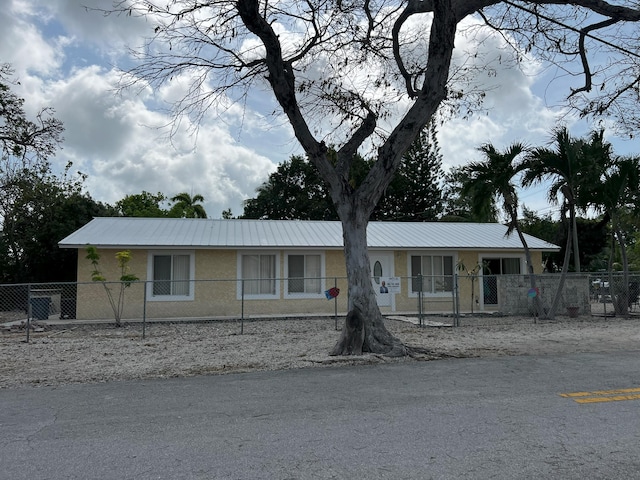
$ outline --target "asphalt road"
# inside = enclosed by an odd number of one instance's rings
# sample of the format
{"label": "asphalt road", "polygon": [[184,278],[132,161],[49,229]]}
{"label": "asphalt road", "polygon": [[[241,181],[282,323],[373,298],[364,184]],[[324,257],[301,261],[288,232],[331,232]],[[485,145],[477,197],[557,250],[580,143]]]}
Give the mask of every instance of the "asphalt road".
{"label": "asphalt road", "polygon": [[0,390],[0,478],[9,480],[70,479],[453,479],[597,479],[640,478],[640,351],[609,354],[443,360],[430,362],[253,373],[191,378]]}

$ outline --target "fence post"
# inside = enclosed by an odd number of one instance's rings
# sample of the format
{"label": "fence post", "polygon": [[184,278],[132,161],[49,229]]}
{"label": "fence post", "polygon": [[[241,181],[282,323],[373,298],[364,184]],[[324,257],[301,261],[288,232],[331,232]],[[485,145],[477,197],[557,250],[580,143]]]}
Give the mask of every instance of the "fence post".
{"label": "fence post", "polygon": [[145,339],[146,333],[146,318],[147,296],[147,282],[146,280],[143,284],[143,317],[142,321],[143,325],[142,334],[142,338]]}
{"label": "fence post", "polygon": [[241,281],[241,330],[240,334],[242,335],[243,334],[244,326],[244,289],[245,291],[244,284],[245,280],[243,278]]}
{"label": "fence post", "polygon": [[453,289],[452,289],[454,304],[454,327],[459,327],[459,318],[460,306],[459,293],[458,274],[454,273],[453,281],[454,281]]}
{"label": "fence post", "polygon": [[423,304],[422,306],[423,286],[423,278],[422,274],[419,274],[417,278],[418,278],[418,302],[419,322],[419,326],[423,328],[423,314],[422,310]]}
{"label": "fence post", "polygon": [[475,297],[475,283],[477,275],[476,273],[473,273],[470,278],[471,284],[471,306],[470,311],[471,309],[471,315],[475,314],[474,313]]}
{"label": "fence post", "polygon": [[26,343],[29,343],[30,339],[31,317],[32,317],[31,292],[31,285],[29,282],[27,293],[28,291],[27,306],[27,310],[26,333]]}
{"label": "fence post", "polygon": [[537,290],[533,291],[535,296],[532,299],[533,308],[534,314],[534,324],[538,324],[538,317],[543,313],[539,310],[543,310],[543,305],[542,300],[538,292],[540,291],[539,284],[539,280],[537,276],[532,272],[531,274],[534,279],[534,283],[536,286]]}
{"label": "fence post", "polygon": [[[336,332],[338,329],[337,306],[337,300],[338,296],[334,297],[334,311],[335,327]],[[334,277],[334,288],[337,288],[337,277]]]}

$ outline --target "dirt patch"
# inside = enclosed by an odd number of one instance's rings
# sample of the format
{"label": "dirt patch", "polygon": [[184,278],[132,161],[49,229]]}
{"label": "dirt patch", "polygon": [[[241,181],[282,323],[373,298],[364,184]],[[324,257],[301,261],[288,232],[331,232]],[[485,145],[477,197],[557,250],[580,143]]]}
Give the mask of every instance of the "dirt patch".
{"label": "dirt patch", "polygon": [[388,329],[408,345],[424,348],[430,352],[412,358],[392,359],[370,354],[354,357],[330,357],[328,353],[340,336],[333,319],[309,319],[245,321],[242,335],[240,322],[231,321],[203,323],[149,324],[143,339],[141,326],[135,324],[117,328],[110,325],[74,325],[50,327],[30,335],[30,342],[26,344],[24,331],[7,331],[0,335],[0,389],[28,385],[47,385],[232,373],[252,371],[429,360],[450,357],[487,357],[511,355],[564,354],[580,352],[604,352],[640,349],[640,319],[586,318],[533,323],[531,318],[511,318],[501,324],[487,324],[486,319],[465,318],[461,327],[421,327],[401,320],[387,320]]}

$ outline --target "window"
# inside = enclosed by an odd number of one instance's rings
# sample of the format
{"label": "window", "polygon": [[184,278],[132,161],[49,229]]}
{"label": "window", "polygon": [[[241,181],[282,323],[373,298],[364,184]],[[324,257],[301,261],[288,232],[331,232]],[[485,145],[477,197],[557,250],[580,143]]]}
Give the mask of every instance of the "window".
{"label": "window", "polygon": [[520,274],[521,272],[520,267],[521,263],[519,258],[502,258],[502,272],[505,274]]}
{"label": "window", "polygon": [[158,300],[192,300],[194,295],[193,289],[194,269],[195,264],[193,252],[181,252],[177,253],[169,252],[150,252],[148,278],[152,280],[149,292],[151,298]]}
{"label": "window", "polygon": [[305,295],[321,295],[323,288],[322,256],[319,254],[288,254],[286,264],[287,272],[287,294],[296,296]]}
{"label": "window", "polygon": [[517,274],[521,274],[521,257],[508,257],[492,258],[484,257],[482,260],[484,266],[483,273],[487,275]]}
{"label": "window", "polygon": [[422,281],[422,293],[433,294],[451,292],[453,287],[453,272],[454,265],[453,256],[441,255],[411,255],[410,260],[410,267],[412,279],[412,292],[417,294],[421,289],[420,281]]}
{"label": "window", "polygon": [[380,261],[377,261],[374,263],[373,272],[374,279],[377,285],[378,284],[380,283],[380,276],[381,278],[383,272],[382,265]]}
{"label": "window", "polygon": [[499,257],[491,258],[485,257],[482,260],[484,266],[483,271],[483,280],[482,284],[483,300],[483,305],[498,305],[499,301],[498,296],[499,293],[497,276],[502,275],[517,274],[521,274],[521,267],[523,260],[521,257]]}
{"label": "window", "polygon": [[277,271],[276,267],[277,263],[275,254],[245,254],[241,256],[241,278],[243,281],[244,295],[249,296],[275,296],[277,293],[277,284],[276,286]]}

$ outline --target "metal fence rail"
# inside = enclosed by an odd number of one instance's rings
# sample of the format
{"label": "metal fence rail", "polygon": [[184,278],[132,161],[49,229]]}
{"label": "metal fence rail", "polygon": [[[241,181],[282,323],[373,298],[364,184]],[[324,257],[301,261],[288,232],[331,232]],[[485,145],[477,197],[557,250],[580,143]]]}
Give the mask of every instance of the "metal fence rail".
{"label": "metal fence rail", "polygon": [[[347,279],[342,277],[325,278],[281,278],[234,280],[216,279],[169,282],[136,281],[131,283],[110,282],[26,284],[0,285],[0,326],[3,332],[23,332],[27,342],[31,333],[70,324],[111,325],[119,323],[138,329],[143,337],[159,322],[209,322],[225,320],[237,321],[242,334],[245,320],[283,318],[326,317],[334,319],[337,329],[348,308]],[[527,275],[447,275],[408,277],[371,278],[381,312],[390,317],[398,316],[411,320],[419,326],[433,324],[457,326],[479,316],[543,317],[549,312],[562,283],[559,274],[541,274],[534,277],[536,288],[531,288],[531,278]],[[625,276],[617,271],[597,274],[569,274],[562,285],[556,316],[640,316],[640,272]],[[539,305],[542,310],[537,313],[533,305]]]}

